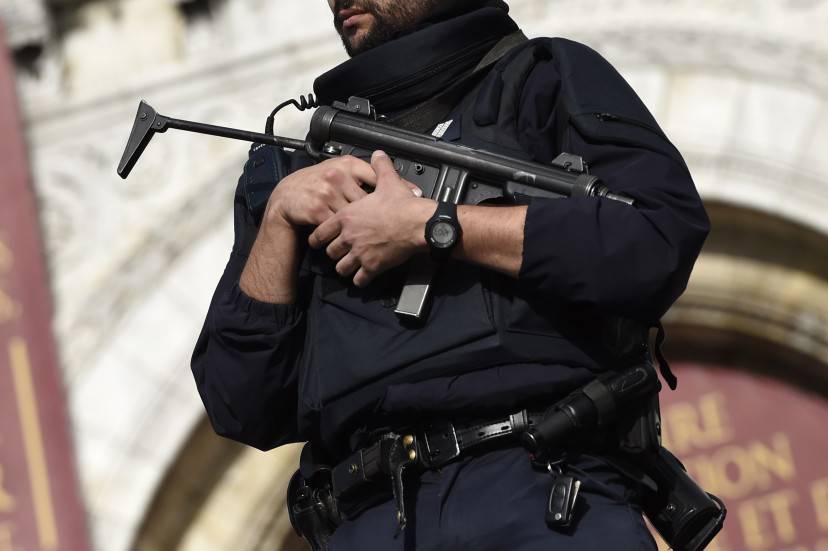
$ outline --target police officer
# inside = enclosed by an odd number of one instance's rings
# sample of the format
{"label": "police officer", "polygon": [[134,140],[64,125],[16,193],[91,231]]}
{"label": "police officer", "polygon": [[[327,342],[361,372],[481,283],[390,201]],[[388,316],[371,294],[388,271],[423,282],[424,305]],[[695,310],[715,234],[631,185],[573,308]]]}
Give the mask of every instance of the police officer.
{"label": "police officer", "polygon": [[[442,140],[548,163],[564,151],[581,156],[609,187],[635,198],[637,207],[595,198],[537,199],[522,204],[461,206],[439,212],[458,231],[448,250],[435,250],[427,235],[438,204],[398,176],[388,155],[376,151],[370,159],[344,157],[312,165],[306,156],[254,147],[235,198],[236,238],[228,265],[215,293],[191,363],[199,390],[216,433],[265,450],[290,442],[311,441],[315,462],[332,466],[390,436],[404,435],[414,457],[421,453],[398,489],[385,479],[341,503],[344,519],[329,544],[332,550],[396,549],[439,550],[655,549],[639,512],[639,487],[600,452],[574,448],[558,466],[581,482],[571,525],[557,528],[544,521],[552,478],[546,470],[534,468],[514,437],[546,406],[602,373],[645,355],[640,339],[617,335],[618,320],[633,320],[643,327],[654,325],[683,290],[708,230],[708,220],[683,160],[630,88],[605,60],[584,46],[560,39],[526,42],[501,0],[329,0],[336,27],[351,59],[318,78],[314,88],[323,104],[356,96],[368,98],[391,123],[420,132],[438,129]],[[395,315],[393,306],[403,280],[406,261],[416,254],[431,254],[440,265],[427,322],[414,326]],[[259,178],[279,179],[260,223],[246,207],[243,188]],[[438,449],[437,437],[451,444]],[[400,512],[408,525],[400,531]]]}

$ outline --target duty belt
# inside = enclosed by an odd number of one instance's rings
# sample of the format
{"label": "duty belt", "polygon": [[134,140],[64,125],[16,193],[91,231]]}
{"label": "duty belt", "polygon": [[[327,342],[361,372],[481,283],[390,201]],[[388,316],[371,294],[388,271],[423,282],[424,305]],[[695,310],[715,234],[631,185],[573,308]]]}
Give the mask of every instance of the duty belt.
{"label": "duty belt", "polygon": [[360,490],[376,482],[390,477],[400,530],[404,528],[407,520],[405,508],[403,474],[407,469],[426,470],[439,468],[455,460],[468,450],[496,440],[515,437],[543,419],[543,412],[530,412],[523,410],[517,413],[497,419],[463,424],[450,422],[433,423],[420,429],[382,434],[373,444],[357,450],[332,469],[332,491],[337,499],[355,494]]}

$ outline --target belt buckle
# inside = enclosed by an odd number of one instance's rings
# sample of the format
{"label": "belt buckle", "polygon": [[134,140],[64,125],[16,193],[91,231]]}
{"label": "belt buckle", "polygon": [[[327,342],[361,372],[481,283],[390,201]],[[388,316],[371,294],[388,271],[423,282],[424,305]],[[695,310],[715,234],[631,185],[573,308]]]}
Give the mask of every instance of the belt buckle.
{"label": "belt buckle", "polygon": [[429,426],[429,428],[423,431],[423,441],[428,465],[433,468],[437,468],[442,466],[456,458],[460,455],[460,447],[455,427],[452,422],[447,422]]}

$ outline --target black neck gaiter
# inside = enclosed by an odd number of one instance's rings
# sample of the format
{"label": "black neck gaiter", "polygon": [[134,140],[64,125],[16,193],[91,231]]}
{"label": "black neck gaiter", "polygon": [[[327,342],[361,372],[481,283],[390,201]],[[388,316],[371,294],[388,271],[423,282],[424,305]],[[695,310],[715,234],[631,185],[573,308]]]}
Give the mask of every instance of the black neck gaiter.
{"label": "black neck gaiter", "polygon": [[380,113],[393,113],[418,104],[446,89],[460,77],[473,69],[493,46],[503,38],[519,30],[516,24],[501,7],[485,7],[447,19],[425,24],[422,28],[354,57],[317,78],[314,84],[314,90],[320,102],[329,106],[333,101],[346,101],[351,96],[368,98]]}

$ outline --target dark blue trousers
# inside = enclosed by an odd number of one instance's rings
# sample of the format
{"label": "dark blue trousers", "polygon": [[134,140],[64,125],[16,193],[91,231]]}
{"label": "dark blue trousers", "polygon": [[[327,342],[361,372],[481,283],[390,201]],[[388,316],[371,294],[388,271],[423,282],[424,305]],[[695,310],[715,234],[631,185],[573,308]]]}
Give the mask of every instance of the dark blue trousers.
{"label": "dark blue trousers", "polygon": [[408,528],[397,536],[395,505],[391,499],[368,509],[339,527],[330,543],[330,551],[535,551],[571,550],[655,551],[657,547],[644,523],[639,509],[635,504],[636,489],[631,482],[602,460],[594,457],[582,456],[571,460],[570,472],[582,481],[575,524],[565,533],[551,530],[545,523],[544,514],[552,482],[551,475],[533,469],[525,452],[517,447],[464,458],[437,471],[430,471],[411,479],[407,486]]}

